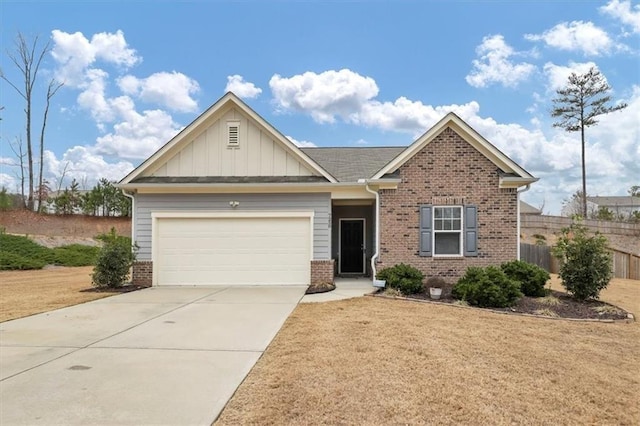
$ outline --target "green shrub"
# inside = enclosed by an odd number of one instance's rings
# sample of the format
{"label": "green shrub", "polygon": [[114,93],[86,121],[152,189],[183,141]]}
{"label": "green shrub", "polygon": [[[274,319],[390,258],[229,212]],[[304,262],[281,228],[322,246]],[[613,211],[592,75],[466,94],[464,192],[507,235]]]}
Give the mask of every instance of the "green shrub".
{"label": "green shrub", "polygon": [[39,245],[26,237],[2,233],[0,236],[0,249],[3,251],[18,255],[28,259],[33,259],[49,263],[50,249]]}
{"label": "green shrub", "polygon": [[75,244],[52,248],[52,253],[53,263],[59,265],[73,267],[94,265],[96,261],[100,248],[91,246]]}
{"label": "green shrub", "polygon": [[132,239],[128,236],[123,236],[117,235],[117,230],[113,226],[108,233],[99,234],[94,238],[104,243],[113,242],[117,242],[127,246],[132,246]]}
{"label": "green shrub", "polygon": [[520,289],[525,296],[534,297],[544,297],[547,293],[545,289],[546,282],[550,279],[549,273],[545,270],[536,265],[523,261],[515,260],[501,264],[501,268],[508,278],[520,282]]}
{"label": "green shrub", "polygon": [[22,256],[18,254],[2,250],[0,253],[0,270],[23,270],[42,269],[46,264],[46,262],[39,260],[26,257]]}
{"label": "green shrub", "polygon": [[607,239],[597,232],[594,236],[588,236],[586,227],[580,223],[574,223],[568,228],[563,229],[557,243],[553,248],[553,253],[559,260],[561,264],[559,274],[563,285],[569,293],[579,300],[585,300],[591,298],[597,299],[601,290],[607,287],[613,275],[612,266],[612,256],[608,249]]}
{"label": "green shrub", "polygon": [[100,249],[92,275],[92,283],[97,287],[118,287],[123,285],[129,278],[129,271],[135,259],[135,247],[123,244],[121,241],[114,240],[107,243]]}
{"label": "green shrub", "polygon": [[394,288],[400,291],[404,294],[413,294],[422,291],[422,280],[424,279],[424,275],[421,271],[414,267],[402,263],[397,265],[380,270],[376,275],[377,279],[386,280],[386,285],[389,287]]}
{"label": "green shrub", "polygon": [[512,306],[522,295],[519,288],[519,282],[509,279],[499,267],[490,266],[486,268],[474,267],[469,267],[464,275],[453,287],[452,294],[454,298],[466,301],[471,305],[482,307],[503,307]]}

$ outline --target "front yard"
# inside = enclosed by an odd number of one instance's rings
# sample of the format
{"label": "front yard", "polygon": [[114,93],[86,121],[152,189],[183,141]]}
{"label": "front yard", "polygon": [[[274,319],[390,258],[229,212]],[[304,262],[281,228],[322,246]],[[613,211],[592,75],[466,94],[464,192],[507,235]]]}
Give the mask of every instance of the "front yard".
{"label": "front yard", "polygon": [[[299,305],[222,413],[217,424],[482,424],[640,424],[640,413],[637,402],[640,391],[640,324],[579,322],[514,316],[448,306],[365,297],[337,302]],[[638,315],[640,303],[640,281],[614,280],[601,297]]]}
{"label": "front yard", "polygon": [[113,294],[106,292],[82,291],[86,290],[92,290],[91,278],[92,266],[86,267],[57,267],[50,269],[23,271],[0,271],[0,322],[61,308],[109,296]]}

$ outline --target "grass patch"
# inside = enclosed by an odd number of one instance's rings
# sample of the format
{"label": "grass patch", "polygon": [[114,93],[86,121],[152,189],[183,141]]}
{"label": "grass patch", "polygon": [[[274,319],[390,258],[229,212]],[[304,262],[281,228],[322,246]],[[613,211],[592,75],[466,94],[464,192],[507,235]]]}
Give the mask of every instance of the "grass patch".
{"label": "grass patch", "polygon": [[561,300],[559,298],[552,295],[548,295],[537,299],[538,303],[542,305],[549,306],[557,306],[562,304]]}
{"label": "grass patch", "polygon": [[403,293],[399,290],[395,288],[388,287],[387,286],[383,292],[384,295],[392,297],[402,297],[403,295]]}
{"label": "grass patch", "polygon": [[[603,324],[590,322],[544,321],[538,318],[499,315],[481,310],[457,309],[445,305],[414,303],[369,297],[334,302],[298,305],[216,421],[218,425],[261,424],[436,424],[442,425],[479,424],[503,425],[510,424],[640,424],[640,409],[637,400],[640,389],[637,373],[640,362],[640,323]],[[640,297],[636,282],[619,296],[634,304]],[[608,290],[615,293],[617,284],[613,283]]]}
{"label": "grass patch", "polygon": [[21,270],[42,269],[45,265],[50,264],[62,266],[88,266],[94,264],[99,251],[98,247],[87,246],[76,244],[59,247],[51,249],[37,244],[26,237],[6,234],[0,234],[0,270]]}
{"label": "grass patch", "polygon": [[559,316],[554,311],[548,308],[543,308],[545,309],[539,309],[535,311],[534,310],[534,314],[543,316],[556,318]]}
{"label": "grass patch", "polygon": [[592,308],[595,311],[600,314],[604,314],[608,313],[612,314],[616,314],[621,312],[622,311],[614,306],[608,305],[601,305],[603,306],[599,306]]}

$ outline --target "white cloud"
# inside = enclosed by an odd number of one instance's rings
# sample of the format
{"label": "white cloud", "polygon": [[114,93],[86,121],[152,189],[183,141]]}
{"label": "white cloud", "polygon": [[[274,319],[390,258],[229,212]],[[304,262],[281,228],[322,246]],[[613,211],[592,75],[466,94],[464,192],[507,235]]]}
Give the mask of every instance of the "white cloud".
{"label": "white cloud", "polygon": [[225,92],[232,92],[236,95],[241,98],[247,98],[252,99],[258,97],[262,93],[262,89],[257,87],[251,82],[244,81],[244,77],[240,75],[232,75],[227,77],[227,84],[225,88]]}
{"label": "white cloud", "polygon": [[532,41],[542,41],[551,47],[562,50],[571,51],[580,51],[586,55],[593,55],[597,56],[610,53],[616,48],[622,48],[622,46],[617,46],[614,42],[604,30],[598,27],[591,22],[577,21],[564,22],[557,25],[541,34],[525,34],[525,39]]}
{"label": "white cloud", "polygon": [[[579,188],[581,179],[579,135],[556,129],[547,130],[540,119],[534,118],[529,126],[511,123],[500,123],[490,117],[482,117],[479,103],[472,101],[467,103],[435,106],[401,97],[393,101],[383,101],[361,95],[347,108],[344,104],[334,105],[324,93],[331,92],[332,85],[325,85],[319,90],[320,83],[306,73],[306,85],[285,85],[287,89],[279,94],[277,107],[285,110],[302,112],[314,117],[325,115],[333,120],[388,131],[405,132],[417,137],[450,111],[454,112],[516,162],[541,179],[527,194],[527,199],[538,205],[546,201],[545,212],[559,213],[562,199],[567,198]],[[587,134],[588,142],[587,152],[588,186],[590,194],[622,195],[640,174],[640,132],[636,114],[640,107],[640,85],[625,100],[630,105],[627,109],[602,117],[600,124],[589,129]],[[569,63],[566,67],[547,63],[544,70],[549,82],[549,89],[560,87],[564,84],[570,72],[583,72],[596,64],[588,63]],[[287,82],[300,81],[299,76],[284,79],[277,77]],[[354,81],[366,79],[353,73]],[[310,93],[320,93],[320,99],[314,99]],[[537,95],[537,101],[544,102],[542,95]],[[317,78],[323,74],[311,74]]]}
{"label": "white cloud", "polygon": [[548,62],[543,66],[543,71],[548,80],[547,89],[553,91],[565,87],[568,82],[568,78],[571,73],[582,74],[586,73],[591,67],[597,69],[597,65],[593,62],[579,63],[573,62],[569,62],[568,66],[561,66]]}
{"label": "white cloud", "polygon": [[199,92],[200,88],[197,82],[182,73],[174,71],[172,72],[161,72],[155,73],[146,78],[139,79],[131,75],[124,76],[117,81],[118,86],[123,93],[139,97],[143,101],[164,106],[173,111],[184,112],[195,112],[198,108],[197,102],[191,96]]}
{"label": "white cloud", "polygon": [[51,151],[45,150],[45,163],[49,181],[51,182],[52,189],[57,189],[58,182],[64,178],[61,186],[64,187],[74,178],[80,183],[86,185],[87,189],[91,187],[101,178],[105,178],[112,181],[118,181],[133,169],[133,164],[127,161],[107,162],[103,156],[96,153],[91,147],[81,146],[75,146],[67,150],[60,159]]}
{"label": "white cloud", "polygon": [[58,30],[52,30],[53,45],[51,54],[58,65],[55,74],[56,78],[64,83],[68,87],[80,87],[87,82],[85,72],[97,59],[99,59],[111,64],[127,68],[141,62],[142,58],[137,55],[135,50],[130,48],[125,40],[123,32],[119,30],[115,33],[95,33],[89,41],[80,31],[73,34]]}
{"label": "white cloud", "polygon": [[472,60],[473,69],[465,78],[468,84],[475,87],[481,88],[489,86],[492,84],[501,84],[507,87],[515,87],[521,82],[527,79],[537,69],[534,65],[525,62],[515,63],[510,58],[521,53],[514,52],[513,48],[506,43],[502,35],[491,35],[483,38],[482,43],[475,49],[479,59]]}
{"label": "white cloud", "polygon": [[631,27],[634,33],[640,33],[640,3],[632,7],[630,1],[611,0],[609,3],[599,9],[601,12],[619,20],[623,24]]}
{"label": "white cloud", "polygon": [[122,120],[113,126],[113,131],[97,138],[97,142],[95,147],[96,153],[115,156],[130,159],[143,159],[149,156],[181,130],[180,126],[174,122],[171,116],[162,110],[150,110],[139,113],[133,109],[133,104],[128,104],[125,97],[120,97],[122,102],[114,106]]}
{"label": "white cloud", "polygon": [[316,144],[312,142],[308,141],[301,141],[297,140],[292,137],[287,135],[286,138],[292,142],[292,143],[298,147],[316,147]]}
{"label": "white cloud", "polygon": [[337,116],[345,118],[357,111],[365,102],[378,95],[378,87],[372,78],[362,76],[348,69],[343,69],[339,71],[331,70],[320,73],[308,72],[288,78],[284,78],[277,74],[273,75],[269,83],[277,108],[281,110],[289,110],[309,112],[315,121],[319,123],[334,123]]}

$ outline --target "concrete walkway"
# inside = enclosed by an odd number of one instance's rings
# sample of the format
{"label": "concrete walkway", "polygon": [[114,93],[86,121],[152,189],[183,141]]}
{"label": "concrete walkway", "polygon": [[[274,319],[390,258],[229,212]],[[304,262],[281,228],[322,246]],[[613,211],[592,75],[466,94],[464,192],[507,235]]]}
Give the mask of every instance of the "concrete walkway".
{"label": "concrete walkway", "polygon": [[152,288],[99,300],[0,324],[0,425],[24,424],[179,425],[211,424],[276,334],[304,294],[305,287],[266,287]]}
{"label": "concrete walkway", "polygon": [[362,296],[366,294],[372,293],[378,289],[372,286],[372,281],[370,278],[362,277],[357,277],[355,278],[335,278],[336,289],[330,292],[306,295],[302,298],[301,303],[311,303],[332,301],[352,298]]}

